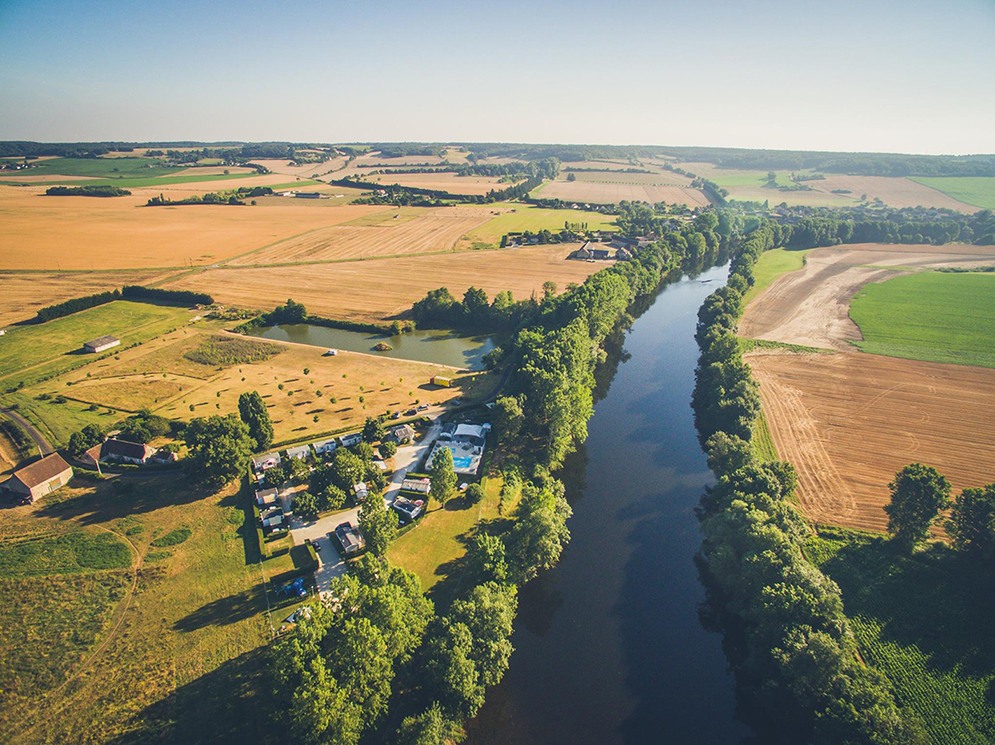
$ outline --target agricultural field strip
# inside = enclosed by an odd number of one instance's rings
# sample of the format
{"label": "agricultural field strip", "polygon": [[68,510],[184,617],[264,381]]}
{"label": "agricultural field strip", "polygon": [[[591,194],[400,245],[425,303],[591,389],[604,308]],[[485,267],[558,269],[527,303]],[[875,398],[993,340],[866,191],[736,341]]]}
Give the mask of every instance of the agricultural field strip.
{"label": "agricultural field strip", "polygon": [[989,483],[995,470],[995,431],[989,424],[995,420],[995,369],[913,361],[863,354],[769,354],[758,350],[745,355],[758,380],[766,418],[780,456],[794,464],[799,474],[799,503],[807,516],[818,521],[883,532],[886,524],[887,483],[900,468],[910,462],[920,461],[934,466],[949,477],[956,489]]}
{"label": "agricultural field strip", "polygon": [[850,299],[868,282],[882,281],[900,273],[904,267],[974,266],[995,258],[995,247],[960,245],[956,244],[943,246],[908,245],[850,244],[811,250],[802,269],[782,275],[750,303],[743,315],[739,328],[741,336],[842,351],[852,350],[851,342],[861,340],[860,332],[849,316]]}

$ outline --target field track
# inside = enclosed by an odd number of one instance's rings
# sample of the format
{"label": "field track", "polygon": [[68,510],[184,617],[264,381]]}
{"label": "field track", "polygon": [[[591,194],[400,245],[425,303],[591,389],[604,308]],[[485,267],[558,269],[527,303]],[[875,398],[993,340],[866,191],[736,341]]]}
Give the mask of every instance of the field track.
{"label": "field track", "polygon": [[904,465],[918,461],[934,467],[949,478],[955,490],[995,482],[995,370],[906,360],[863,354],[775,354],[752,352],[746,357],[760,384],[765,415],[780,457],[793,463],[799,475],[798,497],[802,511],[812,520],[883,532],[888,522],[882,508],[888,501],[887,484]]}
{"label": "field track", "polygon": [[776,280],[747,307],[739,326],[740,336],[843,351],[854,349],[849,342],[861,339],[859,330],[849,316],[850,299],[867,282],[880,282],[906,271],[929,267],[990,265],[995,258],[995,247],[954,244],[944,246],[883,244],[854,244],[815,249],[807,254],[805,267],[799,271],[787,273]]}

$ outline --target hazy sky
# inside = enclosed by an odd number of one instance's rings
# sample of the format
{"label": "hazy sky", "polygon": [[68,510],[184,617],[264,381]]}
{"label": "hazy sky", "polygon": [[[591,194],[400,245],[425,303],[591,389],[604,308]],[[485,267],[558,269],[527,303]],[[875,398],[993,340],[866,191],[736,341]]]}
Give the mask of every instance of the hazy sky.
{"label": "hazy sky", "polygon": [[938,153],[995,153],[995,0],[679,0],[597,2],[549,0],[482,2],[306,1],[172,2],[0,0],[0,139],[85,140],[499,141],[687,145]]}

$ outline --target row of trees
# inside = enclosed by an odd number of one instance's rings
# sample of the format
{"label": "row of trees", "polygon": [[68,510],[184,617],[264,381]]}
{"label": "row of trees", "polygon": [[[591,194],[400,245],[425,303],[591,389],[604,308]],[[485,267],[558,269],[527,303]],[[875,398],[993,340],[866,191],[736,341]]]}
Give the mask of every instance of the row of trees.
{"label": "row of trees", "polygon": [[767,225],[750,234],[733,260],[730,284],[712,294],[701,308],[696,336],[701,350],[693,402],[700,434],[718,481],[702,500],[700,516],[704,538],[701,552],[715,603],[738,642],[728,647],[746,712],[761,726],[776,722],[775,731],[765,732],[770,742],[921,743],[924,735],[904,720],[884,676],[860,662],[855,641],[843,609],[839,587],[803,556],[802,546],[808,527],[790,502],[795,486],[795,472],[788,463],[761,463],[754,458],[749,442],[757,409],[755,385],[738,352],[735,335],[737,319],[742,308],[742,291],[753,283],[752,265],[763,251],[775,245],[773,233]]}
{"label": "row of trees", "polygon": [[97,197],[105,198],[110,197],[128,196],[132,193],[125,189],[108,185],[92,185],[78,187],[56,186],[50,187],[46,190],[45,194],[49,196],[74,196]]}

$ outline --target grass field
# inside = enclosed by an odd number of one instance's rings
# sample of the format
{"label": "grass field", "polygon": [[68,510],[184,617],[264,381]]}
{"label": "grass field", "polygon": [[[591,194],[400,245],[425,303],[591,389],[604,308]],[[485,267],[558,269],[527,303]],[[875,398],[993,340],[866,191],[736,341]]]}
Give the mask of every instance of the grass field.
{"label": "grass field", "polygon": [[761,462],[767,463],[779,460],[777,451],[765,417],[762,410],[754,423],[750,445],[754,457]]}
{"label": "grass field", "polygon": [[863,351],[876,354],[929,361],[995,367],[995,275],[984,273],[955,273],[923,272],[865,286],[851,301],[850,314],[863,336],[863,341],[855,342]]}
{"label": "grass field", "polygon": [[182,166],[165,166],[161,160],[154,158],[124,157],[114,158],[56,158],[34,161],[29,169],[20,173],[32,176],[81,176],[95,179],[150,178],[176,174],[186,169]]}
{"label": "grass field", "polygon": [[995,177],[937,177],[935,178],[914,178],[913,180],[921,184],[940,191],[958,201],[984,209],[995,209]]}
{"label": "grass field", "polygon": [[522,232],[527,230],[535,232],[545,229],[556,231],[563,229],[564,223],[585,224],[592,230],[615,230],[614,219],[610,216],[580,210],[562,209],[547,209],[508,203],[500,203],[488,206],[492,211],[501,210],[499,214],[466,235],[466,242],[470,244],[484,244],[497,247],[502,236],[510,232]]}
{"label": "grass field", "polygon": [[263,741],[266,724],[259,695],[263,645],[271,638],[262,581],[285,567],[256,562],[253,533],[244,531],[245,512],[232,490],[209,496],[172,475],[67,487],[32,506],[7,510],[0,531],[0,556],[19,549],[26,535],[34,542],[96,541],[99,549],[129,543],[126,568],[79,570],[79,551],[52,553],[42,564],[29,562],[31,577],[4,575],[0,583],[6,601],[0,609],[0,636],[7,651],[0,659],[5,696],[0,700],[0,720],[6,742],[171,742]]}
{"label": "grass field", "polygon": [[892,681],[898,703],[922,723],[932,743],[947,745],[982,745],[995,741],[995,636],[991,635],[990,620],[995,612],[995,594],[990,571],[941,550],[910,558],[900,555],[882,538],[833,529],[823,529],[806,545],[806,553],[841,586],[845,608],[864,658]]}
{"label": "grass field", "polygon": [[85,364],[101,356],[118,354],[122,349],[118,348],[97,355],[80,353],[83,343],[91,339],[108,334],[120,338],[122,348],[152,338],[188,322],[192,316],[187,309],[121,300],[95,307],[41,324],[10,328],[0,342],[0,381],[28,382]]}
{"label": "grass field", "polygon": [[805,263],[805,257],[809,250],[792,250],[781,248],[767,250],[762,254],[754,266],[755,284],[744,294],[744,307],[747,305],[781,275],[802,268]]}
{"label": "grass field", "polygon": [[499,512],[500,493],[503,481],[496,478],[486,478],[481,481],[485,491],[485,497],[477,505],[467,505],[462,497],[455,498],[441,508],[435,502],[428,513],[418,520],[416,526],[398,538],[390,547],[388,557],[395,564],[418,575],[424,590],[428,591],[446,577],[455,562],[465,555],[467,543],[479,526],[486,528],[487,523],[501,519]]}
{"label": "grass field", "polygon": [[[729,199],[762,202],[767,201],[772,205],[784,203],[791,205],[830,206],[852,206],[858,203],[860,194],[839,195],[812,190],[784,191],[766,186],[768,171],[720,168],[710,163],[682,163],[678,166],[705,179],[710,180],[729,191]],[[779,186],[791,186],[795,184],[789,178],[790,172],[775,170],[776,182]],[[803,182],[814,189],[818,181]]]}

